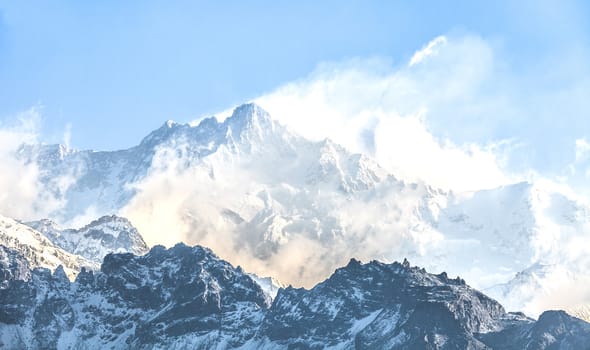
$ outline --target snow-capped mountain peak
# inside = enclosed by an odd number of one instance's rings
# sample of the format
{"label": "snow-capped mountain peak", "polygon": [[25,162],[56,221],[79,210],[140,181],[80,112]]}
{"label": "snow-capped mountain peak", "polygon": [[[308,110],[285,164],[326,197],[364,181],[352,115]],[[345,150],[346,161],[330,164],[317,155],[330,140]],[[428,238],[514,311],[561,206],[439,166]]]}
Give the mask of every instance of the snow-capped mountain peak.
{"label": "snow-capped mountain peak", "polygon": [[272,277],[261,277],[252,273],[247,274],[261,287],[265,294],[268,298],[270,304],[274,299],[281,288],[286,288],[287,286],[276,279]]}
{"label": "snow-capped mountain peak", "polygon": [[223,124],[235,132],[240,132],[249,129],[255,129],[259,132],[272,132],[276,122],[272,118],[269,113],[256,104],[254,103],[247,103],[239,106],[235,108],[231,116],[225,120]]}
{"label": "snow-capped mountain peak", "polygon": [[140,147],[146,147],[153,148],[164,142],[165,142],[178,133],[190,126],[181,124],[168,120],[159,128],[153,131],[145,137],[143,139],[140,144]]}
{"label": "snow-capped mountain peak", "polygon": [[[87,267],[95,270],[100,264],[92,261],[63,249],[55,244],[42,233],[30,227],[12,219],[0,216],[0,245],[17,253],[8,253],[5,249],[3,255],[3,269],[10,272],[2,278],[9,279],[13,278],[17,279],[28,278],[31,276],[22,272],[23,259],[27,260],[27,265],[31,268],[40,267],[55,270],[58,266],[62,265],[65,272],[70,278],[74,278],[78,273],[81,267]],[[0,283],[4,283],[3,279]]]}
{"label": "snow-capped mountain peak", "polygon": [[138,255],[144,254],[148,251],[148,247],[135,227],[125,218],[112,215],[108,215],[95,220],[83,227],[78,229],[64,229],[49,219],[25,223],[42,233],[47,237],[55,244],[72,253],[83,257],[98,264],[102,263],[103,257],[110,253],[116,253],[129,252]]}
{"label": "snow-capped mountain peak", "polygon": [[205,118],[196,125],[178,123],[170,120],[166,122],[159,128],[153,131],[141,141],[140,146],[154,148],[174,141],[174,139],[184,138],[187,143],[203,145],[214,141],[217,147],[230,141],[242,141],[251,140],[255,135],[259,141],[266,135],[272,134],[278,125],[265,110],[253,103],[237,106],[231,115],[222,122],[219,122],[215,116]]}

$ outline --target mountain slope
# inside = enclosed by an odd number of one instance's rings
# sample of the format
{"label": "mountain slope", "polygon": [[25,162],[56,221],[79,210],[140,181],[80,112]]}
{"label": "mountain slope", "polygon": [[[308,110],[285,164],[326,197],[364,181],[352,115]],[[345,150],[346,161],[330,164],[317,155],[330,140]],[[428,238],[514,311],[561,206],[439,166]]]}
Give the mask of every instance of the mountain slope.
{"label": "mountain slope", "polygon": [[[30,274],[23,269],[39,267],[55,270],[60,264],[68,277],[74,278],[78,273],[82,267],[97,269],[100,265],[77,255],[71,253],[55,245],[41,233],[27,226],[12,219],[0,216],[0,247],[2,250],[4,278],[9,279],[18,279],[29,278]],[[5,283],[4,279],[0,283]]]}
{"label": "mountain slope", "polygon": [[179,244],[169,249],[158,246],[142,257],[129,254],[108,254],[99,273],[82,271],[74,282],[69,282],[61,268],[52,273],[43,269],[33,269],[31,281],[12,281],[0,293],[0,342],[6,349],[23,348],[177,348],[219,349],[248,348],[273,349],[302,348],[362,349],[377,348],[410,349],[572,349],[583,349],[590,341],[590,325],[561,312],[547,312],[536,322],[521,315],[506,313],[500,304],[468,286],[460,278],[450,279],[445,274],[433,275],[406,263],[383,264],[375,261],[365,264],[352,260],[328,279],[310,290],[290,288],[280,290],[272,305],[267,304],[262,290],[246,273],[218,258],[208,249]]}

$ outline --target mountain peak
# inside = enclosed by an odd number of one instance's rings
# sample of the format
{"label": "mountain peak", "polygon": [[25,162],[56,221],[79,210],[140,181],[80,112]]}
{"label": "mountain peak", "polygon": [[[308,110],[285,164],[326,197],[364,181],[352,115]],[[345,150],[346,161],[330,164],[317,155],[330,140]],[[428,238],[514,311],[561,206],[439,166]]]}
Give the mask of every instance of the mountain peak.
{"label": "mountain peak", "polygon": [[180,128],[187,127],[187,125],[178,123],[171,120],[167,120],[164,124],[157,129],[153,131],[144,138],[141,141],[140,145],[145,145],[153,147],[163,142],[168,139],[177,132]]}
{"label": "mountain peak", "polygon": [[263,130],[261,129],[273,128],[273,121],[269,113],[256,104],[254,103],[247,103],[239,106],[235,108],[231,116],[225,120],[224,124],[234,132],[239,132],[251,128],[255,128],[259,132],[268,130]]}
{"label": "mountain peak", "polygon": [[130,229],[136,232],[137,231],[132,225],[130,221],[126,218],[120,216],[114,215],[105,215],[91,222],[81,229],[88,229],[92,227],[103,226],[122,226],[126,228]]}
{"label": "mountain peak", "polygon": [[230,135],[234,138],[242,136],[243,133],[257,135],[261,137],[275,130],[275,124],[269,113],[255,103],[248,103],[236,107],[230,116],[221,124],[215,116],[209,117],[202,120],[197,124],[181,124],[168,119],[162,126],[152,132],[141,141],[140,146],[151,148],[156,147],[177,136],[182,135],[192,139],[202,139],[220,132],[226,135]]}
{"label": "mountain peak", "polygon": [[243,118],[250,119],[254,117],[261,117],[271,119],[269,113],[257,104],[252,102],[250,103],[243,104],[235,108],[230,118],[243,119]]}
{"label": "mountain peak", "polygon": [[131,252],[137,255],[145,254],[149,249],[147,245],[140,234],[128,219],[114,215],[107,215],[95,220],[83,227],[78,229],[64,229],[52,221],[47,219],[25,223],[26,225],[38,231],[44,235],[54,244],[67,251],[81,256],[98,265],[102,262],[103,258],[107,253],[114,252]]}

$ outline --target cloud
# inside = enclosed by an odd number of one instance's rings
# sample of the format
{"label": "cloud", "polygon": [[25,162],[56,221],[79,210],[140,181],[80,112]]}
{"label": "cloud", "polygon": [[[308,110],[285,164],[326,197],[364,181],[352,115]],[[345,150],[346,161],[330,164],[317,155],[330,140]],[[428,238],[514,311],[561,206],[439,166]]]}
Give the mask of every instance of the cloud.
{"label": "cloud", "polygon": [[72,126],[72,124],[71,123],[67,123],[64,131],[62,143],[66,148],[70,148],[71,146]]}
{"label": "cloud", "polygon": [[47,186],[42,183],[41,179],[43,175],[36,162],[37,152],[35,146],[23,148],[23,145],[39,145],[39,127],[41,123],[41,116],[40,107],[34,107],[11,118],[13,122],[0,125],[0,175],[0,214],[18,219],[31,220],[48,217],[64,205],[65,201],[63,195],[73,181],[70,175],[64,174],[49,179]]}
{"label": "cloud", "polygon": [[440,46],[447,44],[447,38],[444,36],[439,36],[430,42],[423,48],[415,53],[410,60],[409,66],[413,66],[421,62],[429,56],[436,55]]}
{"label": "cloud", "polygon": [[[277,277],[289,284],[310,287],[327,276],[353,256],[367,261],[376,258],[392,260],[403,252],[421,252],[430,244],[440,238],[440,234],[422,225],[416,225],[418,212],[428,188],[422,186],[405,186],[396,182],[352,197],[341,191],[336,169],[347,164],[327,164],[330,178],[321,179],[321,160],[316,158],[316,145],[304,144],[309,153],[294,153],[285,145],[275,148],[271,147],[235,149],[223,145],[213,154],[201,159],[193,159],[189,140],[179,140],[158,149],[147,177],[132,186],[138,193],[119,214],[129,218],[150,245],[157,244],[172,245],[180,241],[210,247],[220,256],[253,272]],[[289,154],[289,162],[285,163],[281,147]],[[327,163],[340,157],[336,156],[326,158]],[[282,164],[279,170],[275,164]]]}
{"label": "cloud", "polygon": [[[586,98],[590,88],[588,51],[580,47],[564,47],[558,51],[536,57],[534,61],[523,62],[509,51],[500,40],[492,40],[473,35],[447,35],[436,38],[419,50],[406,62],[393,63],[385,58],[352,59],[344,62],[322,64],[307,77],[284,85],[256,99],[272,115],[302,134],[315,139],[328,137],[354,151],[371,155],[393,172],[402,169],[410,182],[419,179],[440,187],[459,191],[486,188],[527,178],[532,174],[555,179],[561,177],[587,192],[587,185],[579,179],[569,179],[568,167],[574,161],[570,146],[574,140],[590,139],[590,119],[586,115],[590,107],[590,100]],[[379,135],[407,135],[406,142],[430,134],[432,142],[424,144],[410,143],[405,147],[391,137],[375,137]],[[409,154],[416,153],[411,162],[405,157],[400,157],[401,149],[392,150],[392,146],[401,147]],[[428,168],[427,164],[449,164],[444,170]],[[403,123],[403,119],[413,120]]]}
{"label": "cloud", "polygon": [[559,181],[576,189],[579,194],[590,198],[590,187],[587,186],[590,175],[590,144],[584,136],[575,140],[573,151],[568,152],[563,154],[564,158],[571,159],[571,161],[567,167],[558,178]]}
{"label": "cloud", "polygon": [[36,124],[38,120],[38,110],[32,109],[18,116],[17,124],[13,126],[3,126],[0,130],[0,172],[2,175],[0,178],[0,212],[4,215],[15,217],[27,217],[33,212],[32,203],[37,197],[39,190],[39,185],[37,181],[38,175],[38,170],[34,164],[27,164],[25,161],[17,159],[19,148],[22,142],[34,142],[37,136],[36,131]]}
{"label": "cloud", "polygon": [[477,113],[493,103],[479,91],[487,80],[491,79],[494,66],[493,50],[484,40],[472,36],[450,39],[441,35],[414,54],[409,65],[392,66],[382,59],[354,60],[345,63],[324,65],[305,79],[285,85],[255,100],[282,122],[309,138],[318,140],[327,137],[355,152],[369,154],[394,174],[408,181],[423,181],[440,188],[462,191],[496,187],[514,180],[503,167],[510,141],[500,139],[484,142],[456,142],[442,132],[438,136],[432,128],[432,120],[446,119],[449,128],[462,127],[455,124],[462,118],[477,117]]}
{"label": "cloud", "polygon": [[576,175],[576,168],[582,168],[582,177],[587,179],[590,175],[590,143],[584,138],[575,140],[575,161],[571,167],[573,175]]}
{"label": "cloud", "polygon": [[374,157],[395,175],[405,180],[413,182],[422,181],[439,188],[463,191],[496,187],[511,182],[510,177],[505,174],[500,165],[499,152],[501,145],[480,146],[476,144],[467,144],[460,146],[454,144],[448,140],[440,142],[426,129],[421,119],[416,116],[406,117],[391,116],[381,118],[374,131],[375,147]]}

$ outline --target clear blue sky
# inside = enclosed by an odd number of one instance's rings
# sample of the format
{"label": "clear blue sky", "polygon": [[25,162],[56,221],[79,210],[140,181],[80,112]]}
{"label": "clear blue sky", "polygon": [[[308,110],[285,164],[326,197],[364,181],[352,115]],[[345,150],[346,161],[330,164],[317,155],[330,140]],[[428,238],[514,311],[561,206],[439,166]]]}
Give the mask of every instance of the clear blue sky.
{"label": "clear blue sky", "polygon": [[78,148],[114,149],[132,146],[167,119],[187,121],[203,114],[221,110],[269,91],[284,83],[306,76],[320,63],[340,61],[356,57],[383,56],[395,62],[405,62],[413,52],[438,35],[452,33],[473,33],[501,45],[508,54],[504,56],[511,66],[529,65],[556,52],[587,44],[590,31],[588,2],[548,1],[212,1],[72,1],[54,0],[24,1],[0,0],[0,117],[4,120],[35,105],[43,106],[43,135],[47,140],[58,139],[67,124],[72,125],[72,145]]}

